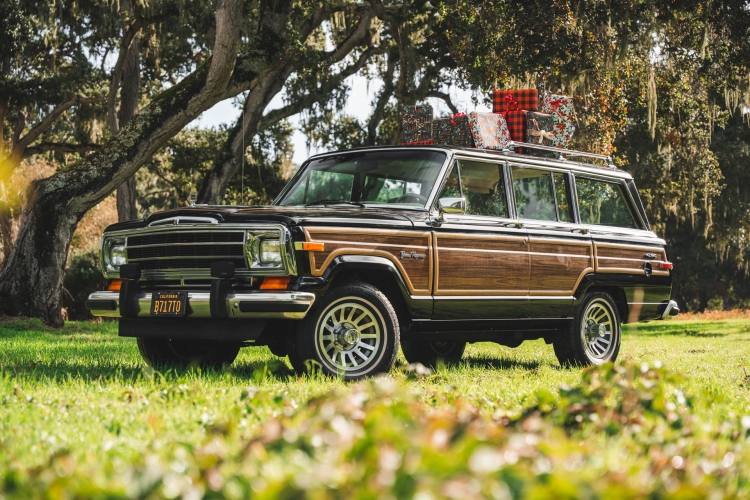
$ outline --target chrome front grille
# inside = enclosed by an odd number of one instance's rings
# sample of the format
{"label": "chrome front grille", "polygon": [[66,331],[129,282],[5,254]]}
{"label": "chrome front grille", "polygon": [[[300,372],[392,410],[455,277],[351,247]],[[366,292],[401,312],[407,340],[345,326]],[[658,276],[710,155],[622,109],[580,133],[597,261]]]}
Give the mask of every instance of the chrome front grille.
{"label": "chrome front grille", "polygon": [[[161,220],[146,227],[127,230],[107,232],[103,235],[101,248],[102,270],[105,276],[110,279],[120,277],[118,268],[112,265],[108,252],[115,244],[124,248],[126,262],[141,264],[143,281],[173,286],[204,285],[203,281],[211,279],[210,267],[213,262],[234,262],[237,279],[245,282],[254,276],[281,276],[297,274],[293,244],[289,228],[279,223],[224,223],[198,223],[198,217],[182,218],[186,221],[168,223],[171,219]],[[267,239],[278,239],[281,244],[279,250],[281,262],[263,262],[260,258],[260,243]]]}
{"label": "chrome front grille", "polygon": [[174,230],[149,234],[128,236],[126,243],[127,262],[132,263],[141,263],[143,271],[165,271],[182,269],[210,271],[211,262],[222,261],[234,262],[236,270],[248,269],[243,246],[246,235],[245,230],[225,231],[215,229],[213,230]]}

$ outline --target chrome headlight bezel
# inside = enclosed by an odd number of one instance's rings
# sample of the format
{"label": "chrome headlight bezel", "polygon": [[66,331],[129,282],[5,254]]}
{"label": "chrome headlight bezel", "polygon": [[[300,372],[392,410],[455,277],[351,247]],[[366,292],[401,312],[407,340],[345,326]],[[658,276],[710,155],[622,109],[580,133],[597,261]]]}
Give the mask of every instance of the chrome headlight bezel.
{"label": "chrome headlight bezel", "polygon": [[255,227],[247,229],[245,244],[245,254],[249,271],[263,271],[263,274],[272,275],[296,275],[296,266],[294,258],[293,244],[289,230],[284,226]]}
{"label": "chrome headlight bezel", "polygon": [[[105,234],[102,237],[100,249],[100,262],[103,275],[109,279],[119,277],[119,271],[120,265],[127,263],[126,250],[126,237],[122,236]],[[122,252],[122,255],[113,255],[115,251]]]}

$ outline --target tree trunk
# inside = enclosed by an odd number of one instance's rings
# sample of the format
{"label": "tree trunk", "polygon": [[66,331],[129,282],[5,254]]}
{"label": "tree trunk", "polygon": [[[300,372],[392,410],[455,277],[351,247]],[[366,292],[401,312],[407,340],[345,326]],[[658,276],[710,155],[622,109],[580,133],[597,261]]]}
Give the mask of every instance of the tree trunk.
{"label": "tree trunk", "polygon": [[52,326],[62,326],[61,305],[63,272],[73,232],[84,214],[111,193],[118,185],[131,176],[172,137],[201,113],[215,104],[248,88],[268,64],[266,59],[243,60],[254,69],[242,71],[242,81],[230,86],[240,44],[241,0],[219,0],[216,10],[216,37],[212,57],[179,83],[158,96],[99,150],[86,158],[77,166],[32,184],[15,247],[0,274],[0,305],[3,314],[38,317]]}
{"label": "tree trunk", "polygon": [[[120,110],[119,111],[119,126],[124,126],[136,115],[140,85],[140,61],[139,52],[140,48],[139,35],[136,35],[131,44],[123,69]],[[137,219],[138,215],[136,203],[136,181],[135,174],[130,177],[117,188],[117,198],[116,202],[119,222]]]}
{"label": "tree trunk", "polygon": [[12,229],[12,224],[13,220],[10,208],[6,203],[0,201],[0,236],[2,239],[2,243],[4,259],[0,264],[0,271],[4,266],[4,265],[11,253],[13,248]]}
{"label": "tree trunk", "polygon": [[[263,112],[274,96],[281,91],[288,77],[294,72],[302,69],[307,60],[296,61],[300,66],[290,66],[283,71],[262,81],[249,92],[243,106],[243,112],[224,145],[221,153],[215,160],[212,168],[204,179],[198,194],[198,203],[214,205],[222,202],[229,182],[237,173],[242,163],[245,152],[243,145],[247,148],[260,128],[279,121],[299,112],[316,103],[326,100],[335,88],[342,84],[347,77],[353,75],[365,65],[371,56],[382,51],[371,46],[352,64],[327,80],[320,83],[320,88],[311,89],[307,95],[284,108],[272,111],[264,117]],[[369,31],[374,12],[368,9],[361,12],[359,20],[347,37],[323,62],[329,66],[343,60],[358,45],[371,43]],[[260,22],[259,36],[263,37],[264,25],[268,27],[276,25],[272,30],[283,31],[273,14]]]}
{"label": "tree trunk", "polygon": [[249,93],[243,106],[243,112],[224,145],[221,154],[215,161],[213,167],[204,180],[198,195],[198,202],[213,205],[217,205],[222,202],[229,182],[237,173],[242,163],[245,148],[249,146],[250,142],[257,132],[265,108],[273,97],[280,91],[288,75],[284,74],[274,81],[267,81],[258,86]]}

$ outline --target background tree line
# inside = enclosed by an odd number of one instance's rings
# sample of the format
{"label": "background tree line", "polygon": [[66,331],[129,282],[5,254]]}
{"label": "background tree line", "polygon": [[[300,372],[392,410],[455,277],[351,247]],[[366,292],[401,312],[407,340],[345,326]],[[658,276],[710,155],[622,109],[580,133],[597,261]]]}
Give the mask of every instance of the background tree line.
{"label": "background tree line", "polygon": [[[676,268],[675,297],[687,308],[750,306],[747,230],[750,219],[750,184],[747,178],[750,130],[750,7],[746,1],[675,2],[670,0],[576,1],[378,1],[209,0],[37,1],[9,0],[0,4],[0,220],[3,268],[0,274],[0,314],[37,316],[54,325],[61,324],[64,270],[69,265],[67,282],[98,279],[94,269],[71,265],[70,247],[83,247],[77,228],[86,214],[92,219],[114,192],[120,221],[183,204],[193,189],[203,203],[269,203],[293,169],[290,118],[297,115],[310,144],[326,149],[400,142],[399,107],[429,98],[441,99],[451,111],[457,111],[448,91],[451,86],[474,90],[479,101],[493,88],[530,86],[575,95],[577,118],[574,148],[609,153],[635,175],[656,232],[667,239]],[[381,84],[364,121],[343,113],[349,94],[347,78],[356,74]],[[236,122],[219,130],[185,129],[192,120],[219,101],[233,98],[243,111]],[[275,96],[283,95],[283,107],[268,108]],[[244,158],[246,175],[238,176]]]}

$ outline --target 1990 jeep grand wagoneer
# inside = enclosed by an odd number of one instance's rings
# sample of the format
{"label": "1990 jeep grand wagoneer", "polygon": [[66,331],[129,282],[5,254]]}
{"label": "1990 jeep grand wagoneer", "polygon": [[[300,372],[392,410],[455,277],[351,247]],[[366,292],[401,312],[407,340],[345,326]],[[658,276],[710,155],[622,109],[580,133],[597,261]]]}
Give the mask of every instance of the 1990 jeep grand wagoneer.
{"label": "1990 jeep grand wagoneer", "polygon": [[660,319],[679,312],[670,297],[672,264],[666,259],[665,242],[652,232],[631,176],[624,171],[558,158],[539,157],[512,152],[426,146],[359,149],[314,156],[305,163],[270,207],[194,206],[153,214],[147,219],[115,224],[106,229],[101,244],[103,273],[109,279],[107,290],[91,294],[86,306],[96,315],[120,318],[119,335],[137,338],[141,353],[149,364],[221,366],[232,362],[242,346],[267,345],[275,355],[287,356],[299,372],[317,364],[324,372],[354,379],[391,369],[400,345],[408,362],[459,361],[467,342],[490,341],[513,347],[532,339],[545,339],[563,364],[598,364],[616,359],[621,343],[621,323]]}

